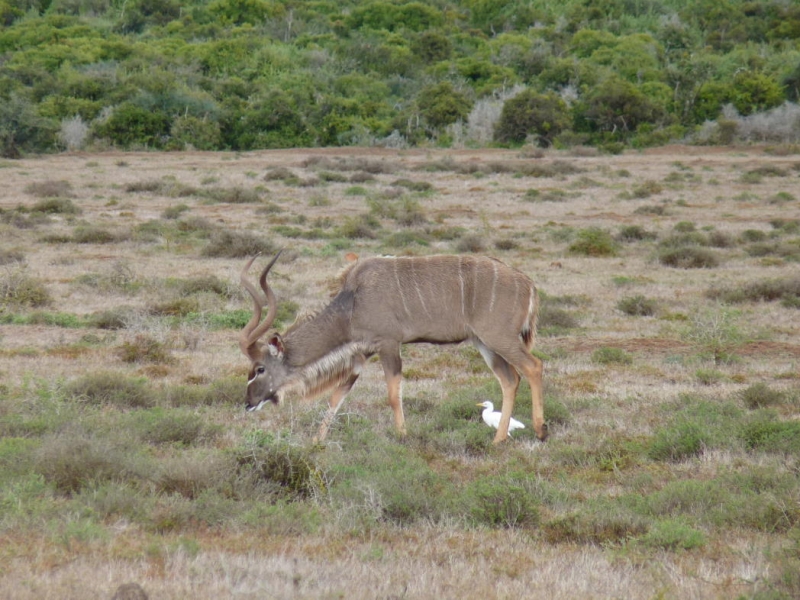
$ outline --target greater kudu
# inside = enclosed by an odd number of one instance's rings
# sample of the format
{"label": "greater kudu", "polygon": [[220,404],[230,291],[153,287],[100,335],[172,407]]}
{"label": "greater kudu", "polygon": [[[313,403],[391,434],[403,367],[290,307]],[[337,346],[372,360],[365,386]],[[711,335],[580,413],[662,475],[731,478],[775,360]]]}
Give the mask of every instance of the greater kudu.
{"label": "greater kudu", "polygon": [[[539,296],[533,283],[525,274],[492,258],[441,254],[427,257],[380,257],[358,260],[343,273],[338,293],[319,314],[299,320],[282,335],[274,331],[261,341],[276,317],[277,300],[266,280],[279,252],[262,271],[259,281],[263,296],[246,277],[254,259],[250,260],[241,272],[241,282],[254,301],[254,314],[240,335],[240,349],[252,362],[246,394],[246,410],[254,411],[271,401],[277,405],[290,390],[308,398],[332,390],[328,409],[315,439],[323,440],[340,405],[358,378],[367,358],[377,353],[382,364],[397,431],[406,434],[401,393],[401,344],[424,342],[443,345],[468,341],[476,346],[500,383],[503,396],[501,418],[494,442],[505,441],[521,375],[525,377],[531,388],[533,429],[541,441],[548,435],[543,413],[542,382],[543,361],[530,354],[535,338]],[[267,317],[261,322],[262,306],[268,305]]]}

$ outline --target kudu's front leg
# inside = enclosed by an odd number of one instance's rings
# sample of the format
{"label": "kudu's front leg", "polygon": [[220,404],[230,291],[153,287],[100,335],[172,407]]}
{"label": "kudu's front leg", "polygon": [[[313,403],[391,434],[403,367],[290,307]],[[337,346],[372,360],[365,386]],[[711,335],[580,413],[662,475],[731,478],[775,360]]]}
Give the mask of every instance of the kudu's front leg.
{"label": "kudu's front leg", "polygon": [[366,356],[359,355],[354,358],[354,364],[353,369],[349,377],[338,387],[333,392],[329,400],[329,407],[321,424],[316,436],[311,440],[316,444],[325,440],[331,424],[341,406],[358,378],[363,367],[366,361]]}
{"label": "kudu's front leg", "polygon": [[394,413],[394,418],[396,429],[401,436],[405,436],[406,432],[402,402],[402,361],[400,355],[400,344],[385,344],[379,353],[380,358],[384,371],[387,386],[389,403]]}

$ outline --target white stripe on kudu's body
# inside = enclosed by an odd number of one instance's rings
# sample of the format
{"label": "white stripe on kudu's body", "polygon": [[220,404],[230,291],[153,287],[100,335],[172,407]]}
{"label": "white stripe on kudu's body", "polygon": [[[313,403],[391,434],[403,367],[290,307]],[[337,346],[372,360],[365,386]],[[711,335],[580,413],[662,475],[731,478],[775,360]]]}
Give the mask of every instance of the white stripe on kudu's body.
{"label": "white stripe on kudu's body", "polygon": [[[520,377],[525,377],[531,388],[533,427],[539,440],[547,437],[542,400],[542,361],[530,354],[534,341],[539,302],[535,285],[524,273],[488,257],[438,255],[427,257],[385,257],[357,260],[342,274],[340,289],[333,299],[318,315],[295,322],[283,335],[269,330],[277,311],[277,301],[266,279],[278,255],[262,271],[259,282],[263,295],[246,277],[254,258],[242,270],[241,282],[254,301],[254,314],[240,335],[240,349],[253,362],[247,385],[246,409],[255,411],[267,402],[279,403],[290,390],[306,397],[330,392],[329,409],[316,437],[323,440],[339,407],[357,379],[368,357],[377,354],[382,364],[397,429],[404,435],[405,427],[401,393],[402,386],[400,348],[402,344],[424,342],[436,344],[471,342],[477,347],[499,381],[503,393],[502,412],[494,442],[505,441]],[[268,305],[267,317],[261,322],[262,306]]]}

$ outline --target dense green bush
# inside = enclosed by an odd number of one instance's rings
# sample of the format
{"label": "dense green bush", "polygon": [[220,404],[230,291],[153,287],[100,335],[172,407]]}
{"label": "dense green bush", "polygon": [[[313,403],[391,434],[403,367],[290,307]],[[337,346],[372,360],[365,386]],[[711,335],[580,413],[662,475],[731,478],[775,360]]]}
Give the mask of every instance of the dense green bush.
{"label": "dense green bush", "polygon": [[108,119],[96,126],[95,135],[106,138],[111,142],[122,147],[128,147],[135,145],[157,148],[163,147],[163,142],[169,131],[169,120],[166,115],[140,107],[128,101],[116,108]]}
{"label": "dense green bush", "polygon": [[417,100],[421,113],[431,128],[438,129],[457,121],[466,119],[472,106],[470,99],[462,92],[456,90],[451,83],[446,81],[441,83],[426,87],[420,93]]}
{"label": "dense green bush", "polygon": [[593,227],[581,230],[577,233],[577,238],[569,247],[570,253],[586,256],[597,257],[602,257],[615,256],[617,253],[617,245],[610,234],[601,228]]}
{"label": "dense green bush", "polygon": [[[800,98],[794,47],[799,27],[796,6],[775,0],[757,5],[732,0],[722,5],[606,2],[599,5],[579,1],[548,5],[488,0],[449,0],[435,5],[408,0],[304,4],[300,8],[266,0],[220,0],[180,3],[175,0],[132,0],[121,6],[109,1],[70,0],[38,2],[0,1],[0,52],[5,58],[0,70],[0,152],[7,157],[107,141],[120,147],[232,149],[373,143],[397,130],[405,143],[462,141],[457,135],[442,135],[441,128],[455,122],[469,123],[475,100],[508,99],[495,138],[502,143],[520,143],[528,134],[549,145],[558,133],[617,152],[626,147],[666,143],[708,120],[719,124],[714,139],[724,143],[735,140],[738,120],[720,118],[723,106],[730,105],[742,116],[752,115]],[[59,125],[78,122],[94,137],[58,141]],[[527,86],[521,93],[508,93],[517,83]],[[785,135],[777,122],[770,134]],[[492,128],[495,117],[479,126]]]}
{"label": "dense green bush", "polygon": [[501,115],[495,129],[494,136],[497,141],[508,143],[521,143],[530,135],[535,136],[538,144],[542,146],[549,146],[557,135],[570,125],[570,117],[567,105],[562,99],[552,92],[543,94],[536,93],[532,90],[525,90],[504,103]]}

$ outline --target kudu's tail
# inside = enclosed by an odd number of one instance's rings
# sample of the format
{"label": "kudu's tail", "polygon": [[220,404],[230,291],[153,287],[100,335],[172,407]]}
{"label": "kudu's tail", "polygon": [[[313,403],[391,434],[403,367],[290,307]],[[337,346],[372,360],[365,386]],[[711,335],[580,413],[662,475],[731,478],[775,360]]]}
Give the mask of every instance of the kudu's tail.
{"label": "kudu's tail", "polygon": [[539,298],[537,288],[532,283],[528,311],[520,336],[527,350],[530,351],[534,345],[535,341],[539,314]]}

